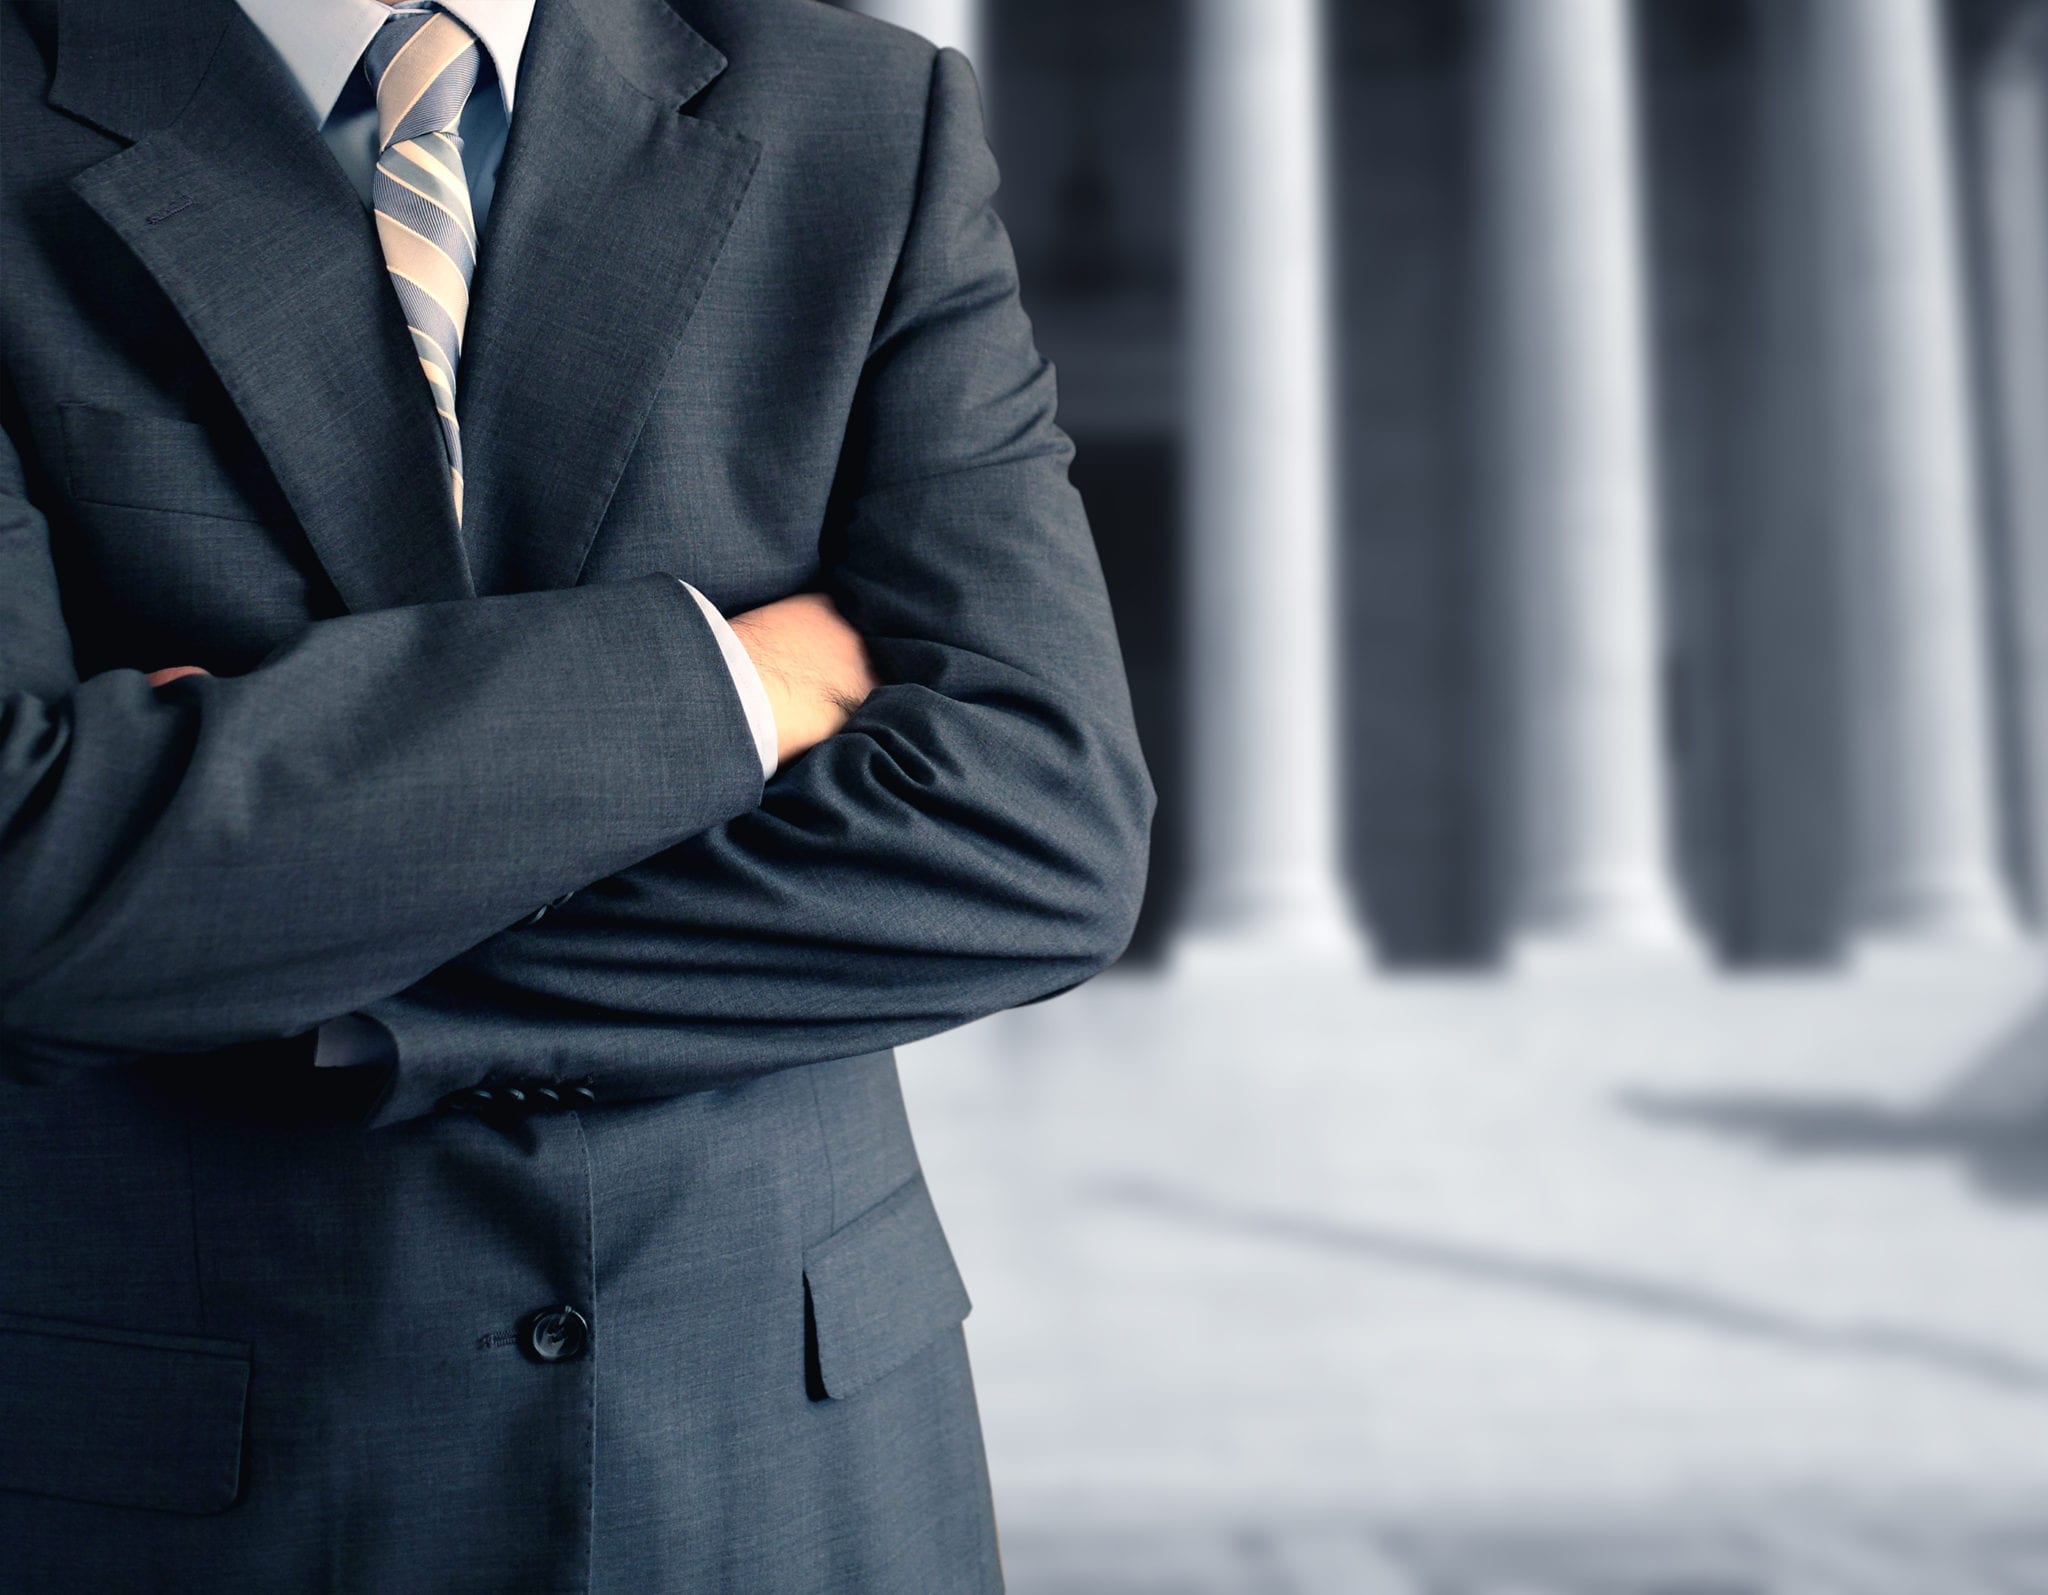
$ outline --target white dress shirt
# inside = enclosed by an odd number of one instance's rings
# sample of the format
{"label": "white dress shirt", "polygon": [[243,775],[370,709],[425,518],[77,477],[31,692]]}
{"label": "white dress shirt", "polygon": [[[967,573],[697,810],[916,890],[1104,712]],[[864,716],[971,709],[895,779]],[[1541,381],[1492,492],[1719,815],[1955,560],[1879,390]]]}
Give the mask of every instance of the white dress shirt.
{"label": "white dress shirt", "polygon": [[[244,12],[266,38],[292,76],[335,159],[369,208],[377,154],[378,120],[374,96],[361,64],[364,51],[391,14],[383,0],[238,0]],[[520,61],[532,18],[533,0],[435,0],[477,35],[484,58],[483,71],[457,123],[481,253],[490,247],[486,225],[513,112]],[[695,587],[683,583],[712,629],[742,707],[766,779],[777,771],[778,747],[772,708],[755,665],[722,615]],[[388,1056],[388,1039],[374,1021],[350,1015],[321,1026],[315,1062],[324,1068],[373,1061]]]}

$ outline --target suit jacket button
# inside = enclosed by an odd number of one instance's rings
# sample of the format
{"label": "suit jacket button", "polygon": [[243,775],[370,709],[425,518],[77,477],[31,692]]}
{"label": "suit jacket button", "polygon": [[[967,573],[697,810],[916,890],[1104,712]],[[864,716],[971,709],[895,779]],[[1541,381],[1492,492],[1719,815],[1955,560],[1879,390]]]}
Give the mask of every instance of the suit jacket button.
{"label": "suit jacket button", "polygon": [[525,1327],[524,1343],[529,1355],[541,1362],[555,1362],[579,1358],[587,1348],[589,1332],[587,1321],[573,1306],[562,1305],[538,1311],[530,1316]]}

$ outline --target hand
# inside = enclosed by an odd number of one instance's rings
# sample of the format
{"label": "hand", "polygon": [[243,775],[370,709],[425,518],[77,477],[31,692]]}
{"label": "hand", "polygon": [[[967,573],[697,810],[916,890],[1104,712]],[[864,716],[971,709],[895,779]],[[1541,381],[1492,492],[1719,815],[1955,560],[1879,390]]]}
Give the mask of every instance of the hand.
{"label": "hand", "polygon": [[824,594],[805,593],[771,603],[732,618],[729,623],[754,664],[768,696],[776,727],[780,762],[785,764],[839,731],[879,683],[861,637]]}
{"label": "hand", "polygon": [[200,667],[182,666],[162,669],[149,673],[146,679],[152,688],[160,687],[183,677],[196,675],[205,676],[211,673]]}

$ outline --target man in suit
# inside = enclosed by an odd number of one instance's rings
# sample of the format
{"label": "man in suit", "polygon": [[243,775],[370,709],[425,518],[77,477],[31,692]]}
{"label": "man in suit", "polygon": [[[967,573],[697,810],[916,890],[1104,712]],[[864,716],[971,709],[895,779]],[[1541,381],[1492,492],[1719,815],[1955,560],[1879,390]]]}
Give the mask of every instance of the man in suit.
{"label": "man in suit", "polygon": [[11,1589],[957,1591],[1001,1584],[961,1322],[968,1304],[917,1166],[889,1048],[1085,980],[1124,946],[1140,895],[1150,801],[1098,568],[1000,225],[971,73],[960,56],[809,0],[179,0],[7,0],[0,12],[0,367],[0,1583]]}

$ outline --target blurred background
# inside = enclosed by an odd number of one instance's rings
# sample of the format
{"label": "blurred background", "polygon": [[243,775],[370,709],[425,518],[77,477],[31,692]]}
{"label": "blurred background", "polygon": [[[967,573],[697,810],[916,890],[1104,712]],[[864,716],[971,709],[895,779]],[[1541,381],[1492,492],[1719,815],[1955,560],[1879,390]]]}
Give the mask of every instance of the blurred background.
{"label": "blurred background", "polygon": [[1013,1590],[1443,1595],[2025,1595],[2048,1580],[2048,0],[863,0],[859,6],[967,51],[981,78],[1027,303],[1059,382],[1161,798],[1147,911],[1124,966],[1081,992],[905,1051],[910,1112],[977,1311],[969,1326]]}

